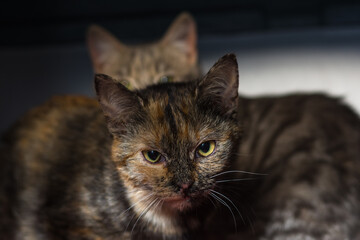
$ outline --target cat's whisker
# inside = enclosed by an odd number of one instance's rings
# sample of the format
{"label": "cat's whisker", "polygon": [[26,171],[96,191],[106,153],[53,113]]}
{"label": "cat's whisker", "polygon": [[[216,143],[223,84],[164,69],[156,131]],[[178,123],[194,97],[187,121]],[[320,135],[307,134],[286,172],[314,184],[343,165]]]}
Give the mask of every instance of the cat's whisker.
{"label": "cat's whisker", "polygon": [[[252,218],[251,220],[249,216],[248,215],[248,220],[253,234],[255,234],[255,230],[254,226]],[[251,212],[255,215],[253,216],[256,216],[254,209],[251,207],[250,208]]]}
{"label": "cat's whisker", "polygon": [[160,203],[163,202],[163,201],[159,199],[159,200],[153,208],[154,212],[155,212],[160,208],[158,208]]}
{"label": "cat's whisker", "polygon": [[[247,209],[250,209],[250,212],[246,212],[249,213],[244,215],[244,221],[245,219],[247,223],[249,223],[252,233],[256,234],[255,233],[254,222],[254,218],[256,218],[256,215],[254,210],[251,206],[247,206]],[[236,196],[241,198],[241,196],[240,196],[237,188],[225,187],[227,188],[222,188],[222,190],[228,191],[230,195],[231,193],[232,198],[234,198]],[[242,207],[243,210],[244,204],[245,203],[240,203],[240,204]],[[235,202],[238,202],[237,198],[235,198],[235,201],[233,200]],[[237,191],[234,191],[235,190]]]}
{"label": "cat's whisker", "polygon": [[128,208],[121,213],[120,215],[122,215],[128,211],[132,208],[136,206],[136,205],[142,201],[143,201],[149,198],[153,195],[154,195],[154,193],[150,193],[152,194],[149,194],[145,196],[133,204]]}
{"label": "cat's whisker", "polygon": [[[158,210],[160,206],[159,207],[160,203],[163,203],[163,200],[159,199],[158,199],[157,203],[151,208],[153,208],[153,212],[155,212],[155,214]],[[151,220],[152,219],[147,219],[147,223],[149,223]],[[145,227],[144,225],[141,229],[142,232],[144,227]],[[150,210],[149,208],[148,212]]]}
{"label": "cat's whisker", "polygon": [[265,176],[269,174],[258,173],[245,171],[237,170],[229,170],[231,171],[227,171],[216,174],[210,177],[211,178],[212,178],[222,175],[230,173],[237,173],[250,174],[254,175]]}
{"label": "cat's whisker", "polygon": [[231,211],[231,207],[223,200],[219,197],[213,193],[211,191],[210,196],[211,196],[216,200],[218,201],[226,207],[228,208],[233,218],[234,222],[235,231],[237,231],[237,225],[235,216],[232,210]]}
{"label": "cat's whisker", "polygon": [[219,180],[215,182],[218,183],[233,182],[241,181],[256,180],[260,178],[243,178],[241,179],[231,179]]}
{"label": "cat's whisker", "polygon": [[143,215],[146,214],[153,205],[155,203],[159,200],[157,198],[153,200],[142,212],[137,219],[132,228],[131,233],[130,235],[132,236],[134,230],[136,225]]}
{"label": "cat's whisker", "polygon": [[227,188],[221,188],[222,191],[225,191],[229,193],[229,195],[230,193],[232,197],[240,197],[241,199],[241,196],[238,191],[238,188],[237,187],[229,186],[231,187],[227,186],[225,187]]}
{"label": "cat's whisker", "polygon": [[[137,213],[133,212],[132,216],[128,223],[126,229],[125,227],[125,231],[128,229],[131,223],[136,215],[136,214]],[[146,199],[142,200],[147,202],[146,203],[150,202],[151,204],[152,199],[147,198],[145,197],[150,196],[148,195],[144,197],[147,199],[145,200]],[[136,203],[140,203],[140,201],[139,201]],[[135,203],[134,205],[136,205]]]}
{"label": "cat's whisker", "polygon": [[245,223],[245,222],[242,215],[239,210],[233,202],[227,197],[223,194],[214,190],[209,190],[211,191],[215,194],[217,194],[221,196],[231,203],[232,205],[236,210],[244,223]]}
{"label": "cat's whisker", "polygon": [[210,201],[213,205],[216,209],[217,208],[216,204],[212,201],[210,197],[207,197],[208,201],[209,199]]}

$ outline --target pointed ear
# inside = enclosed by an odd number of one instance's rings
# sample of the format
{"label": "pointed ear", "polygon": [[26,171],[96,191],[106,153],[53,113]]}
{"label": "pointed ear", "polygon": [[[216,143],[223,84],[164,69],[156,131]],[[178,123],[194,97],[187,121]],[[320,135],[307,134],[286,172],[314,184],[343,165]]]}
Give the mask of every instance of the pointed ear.
{"label": "pointed ear", "polygon": [[142,111],[142,108],[139,97],[133,92],[129,90],[124,86],[120,83],[116,82],[110,77],[106,75],[102,74],[95,74],[95,87],[98,100],[106,118],[108,123],[109,130],[113,133],[121,133],[125,131],[126,125],[128,122],[135,121]]}
{"label": "pointed ear", "polygon": [[210,70],[204,77],[203,79],[198,82],[199,98],[200,102],[210,108],[217,108],[222,114],[231,115],[236,112],[238,104],[238,66],[235,54],[227,54],[218,60]]}
{"label": "pointed ear", "polygon": [[103,72],[103,68],[106,63],[111,60],[112,57],[118,52],[124,51],[127,47],[121,43],[110,33],[108,31],[97,25],[91,25],[88,29],[86,38],[91,60],[92,60],[94,70],[97,74]]}
{"label": "pointed ear", "polygon": [[196,64],[197,60],[197,35],[196,24],[192,16],[188,12],[183,12],[176,18],[168,29],[161,42],[165,45],[171,45],[176,47],[180,50],[185,53],[190,64]]}

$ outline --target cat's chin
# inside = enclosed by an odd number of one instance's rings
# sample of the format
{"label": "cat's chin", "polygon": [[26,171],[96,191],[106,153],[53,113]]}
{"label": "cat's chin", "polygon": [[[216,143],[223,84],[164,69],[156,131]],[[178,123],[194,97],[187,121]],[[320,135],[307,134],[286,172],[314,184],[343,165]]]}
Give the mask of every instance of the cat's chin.
{"label": "cat's chin", "polygon": [[182,196],[180,195],[171,197],[167,197],[162,199],[163,203],[163,208],[165,208],[171,211],[175,211],[184,212],[190,210],[195,207],[199,204],[206,194],[202,193],[203,194],[196,194],[188,196]]}
{"label": "cat's chin", "polygon": [[174,197],[168,197],[163,199],[163,207],[169,209],[167,210],[180,211],[184,211],[188,210],[192,208],[194,204],[192,199],[189,197],[176,196]]}

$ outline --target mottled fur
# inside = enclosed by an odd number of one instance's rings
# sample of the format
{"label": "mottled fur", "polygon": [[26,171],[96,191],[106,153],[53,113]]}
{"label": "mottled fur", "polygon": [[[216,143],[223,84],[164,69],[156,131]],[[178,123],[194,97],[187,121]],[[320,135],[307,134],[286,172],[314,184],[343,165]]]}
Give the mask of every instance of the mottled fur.
{"label": "mottled fur", "polygon": [[[271,97],[251,99],[241,98],[240,108],[242,112],[243,139],[238,152],[238,158],[235,169],[268,174],[259,180],[252,180],[238,183],[236,187],[238,193],[224,189],[225,194],[235,201],[240,201],[245,212],[244,217],[251,227],[247,232],[239,232],[228,239],[274,239],[278,240],[287,239],[331,240],[344,239],[360,239],[360,120],[348,107],[343,105],[339,99],[330,98],[320,94],[305,95],[299,94],[277,98]],[[247,174],[237,174],[237,178],[249,178]]]}
{"label": "mottled fur", "polygon": [[[238,78],[236,61],[234,55],[228,55],[219,60],[203,79],[182,83],[169,83],[151,86],[143,90],[131,91],[104,75],[96,75],[96,86],[100,107],[95,100],[81,97],[58,97],[31,111],[10,131],[5,142],[1,147],[3,176],[2,189],[7,191],[2,198],[1,236],[11,239],[236,239],[359,239],[360,226],[360,122],[358,117],[338,100],[321,95],[297,95],[252,99],[237,97]],[[198,157],[195,152],[200,143],[211,140],[217,141],[215,151],[207,157]],[[165,157],[156,164],[146,161],[141,152],[155,149]]]}
{"label": "mottled fur", "polygon": [[111,34],[104,29],[96,25],[90,26],[87,36],[88,47],[95,72],[106,74],[120,80],[126,86],[132,89],[139,89],[155,83],[170,81],[180,81],[192,79],[196,79],[200,74],[200,70],[197,59],[197,41],[196,24],[192,17],[187,13],[181,13],[172,24],[162,39],[153,43],[134,45],[129,46],[124,44],[119,41]]}

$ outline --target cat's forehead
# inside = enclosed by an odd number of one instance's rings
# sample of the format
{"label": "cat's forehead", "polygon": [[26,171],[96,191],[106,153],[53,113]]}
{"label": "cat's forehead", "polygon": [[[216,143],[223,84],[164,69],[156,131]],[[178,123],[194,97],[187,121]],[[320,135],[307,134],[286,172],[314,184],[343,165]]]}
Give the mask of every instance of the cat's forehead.
{"label": "cat's forehead", "polygon": [[136,47],[130,48],[118,55],[118,61],[114,61],[113,66],[110,68],[115,70],[113,74],[129,83],[133,89],[141,88],[149,84],[156,83],[160,81],[161,77],[169,75],[179,74],[179,70],[174,69],[174,59],[169,57],[169,56],[159,49],[155,47],[157,45],[145,45],[147,46]]}
{"label": "cat's forehead", "polygon": [[189,82],[187,83],[171,83],[159,84],[151,86],[139,92],[139,93],[145,101],[144,105],[148,108],[156,108],[160,110],[165,110],[166,107],[171,107],[177,109],[177,110],[182,109],[187,112],[189,111],[184,108],[195,107],[196,101],[195,103],[196,97],[196,91],[194,83]]}
{"label": "cat's forehead", "polygon": [[197,114],[198,114],[196,102],[195,90],[186,84],[165,84],[155,86],[143,92],[142,96],[144,101],[143,105],[145,110],[148,122],[148,126],[149,131],[154,133],[151,135],[156,135],[159,140],[164,138],[166,139],[187,140],[191,140],[197,137],[202,129],[198,127],[198,122],[194,120],[198,118]]}

